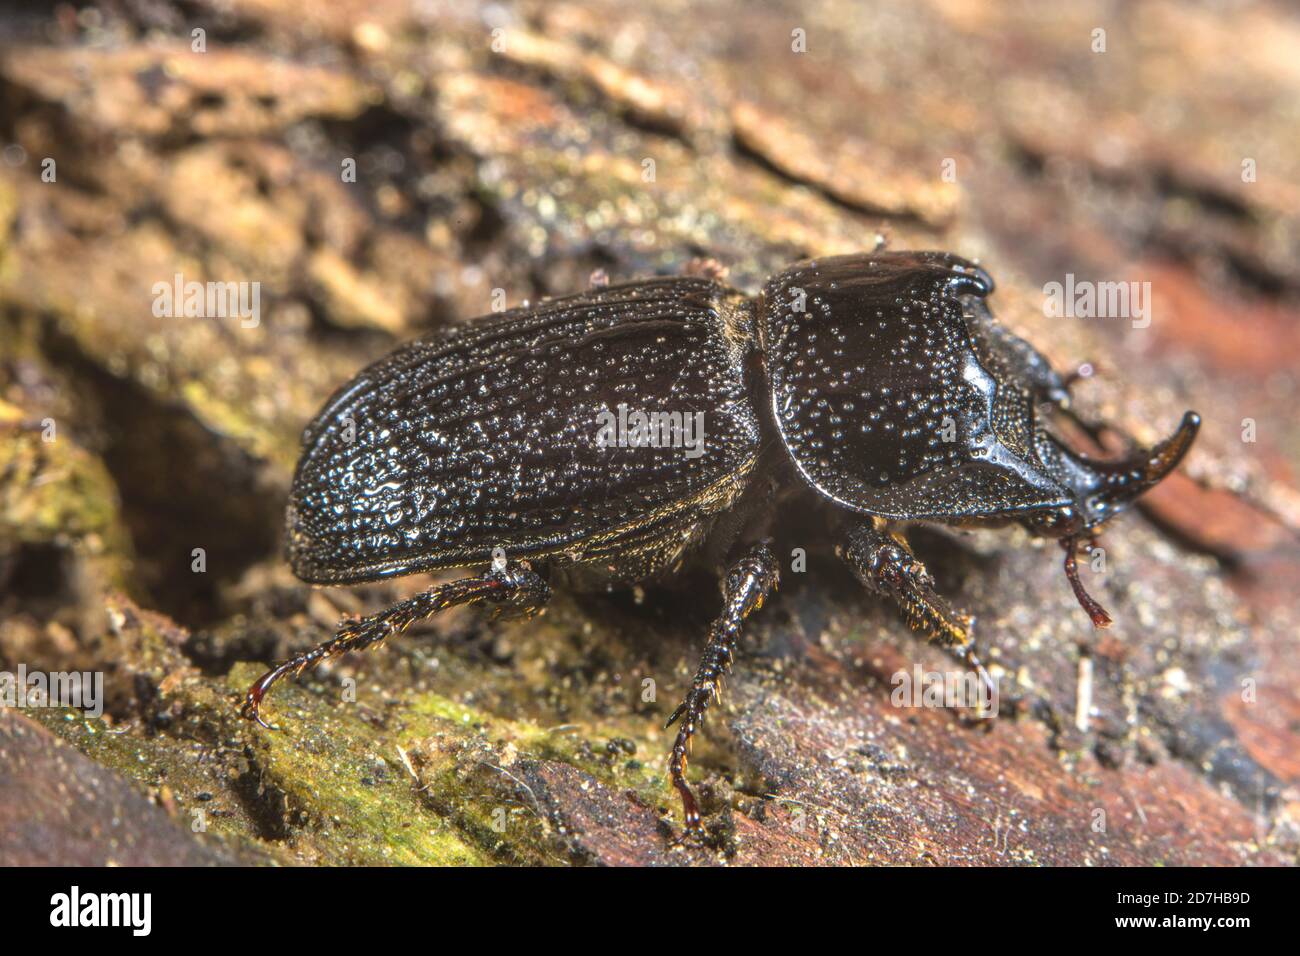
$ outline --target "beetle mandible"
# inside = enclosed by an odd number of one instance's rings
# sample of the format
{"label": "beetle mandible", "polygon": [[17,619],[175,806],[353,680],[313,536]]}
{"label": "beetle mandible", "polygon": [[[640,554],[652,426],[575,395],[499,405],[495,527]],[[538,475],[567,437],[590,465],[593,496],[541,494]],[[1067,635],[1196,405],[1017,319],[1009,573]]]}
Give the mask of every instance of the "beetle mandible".
{"label": "beetle mandible", "polygon": [[[680,725],[667,766],[690,832],[700,830],[700,811],[685,777],[689,747],[736,651],[743,622],[776,589],[779,574],[769,532],[775,505],[786,494],[809,494],[833,511],[839,526],[837,551],[869,590],[897,602],[910,626],[928,634],[989,680],[975,653],[971,620],[943,599],[904,535],[908,522],[990,527],[1018,521],[1032,533],[1061,541],[1070,585],[1096,627],[1111,621],[1079,582],[1076,547],[1175,468],[1195,438],[1200,417],[1189,411],[1172,437],[1119,461],[1096,461],[1072,450],[1048,428],[1051,412],[1068,410],[1068,386],[1038,351],[994,321],[985,301],[995,286],[986,270],[942,252],[875,252],[803,261],[772,278],[751,298],[710,276],[686,275],[602,286],[500,314],[402,346],[341,388],[307,427],[286,513],[288,557],[297,577],[314,584],[351,584],[418,572],[487,567],[474,576],[439,585],[374,615],[341,623],[335,637],[269,671],[248,690],[243,713],[259,722],[262,699],[273,683],[336,655],[374,646],[430,614],[453,605],[486,604],[499,613],[530,616],[545,608],[552,583],[578,589],[631,586],[677,570],[690,555],[709,560],[721,574],[723,606],[710,631],[691,687],[667,723]],[[606,441],[600,426],[618,409],[643,412],[641,421],[703,422],[703,441],[691,451],[644,430],[622,442]]]}

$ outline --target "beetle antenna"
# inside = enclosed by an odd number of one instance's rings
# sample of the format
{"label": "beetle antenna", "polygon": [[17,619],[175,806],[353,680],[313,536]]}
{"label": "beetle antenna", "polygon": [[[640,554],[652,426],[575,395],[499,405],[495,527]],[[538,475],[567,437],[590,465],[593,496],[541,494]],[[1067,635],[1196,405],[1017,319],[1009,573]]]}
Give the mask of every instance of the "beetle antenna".
{"label": "beetle antenna", "polygon": [[1086,590],[1079,575],[1076,557],[1076,547],[1080,538],[1073,536],[1060,539],[1060,543],[1065,552],[1064,570],[1078,602],[1088,614],[1094,627],[1100,629],[1109,627],[1112,623],[1110,615]]}

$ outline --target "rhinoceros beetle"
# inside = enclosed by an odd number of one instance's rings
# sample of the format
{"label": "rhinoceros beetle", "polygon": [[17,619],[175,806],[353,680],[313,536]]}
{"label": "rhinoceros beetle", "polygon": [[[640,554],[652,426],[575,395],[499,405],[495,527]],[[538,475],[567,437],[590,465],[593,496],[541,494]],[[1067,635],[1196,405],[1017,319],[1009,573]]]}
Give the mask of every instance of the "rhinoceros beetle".
{"label": "rhinoceros beetle", "polygon": [[[810,494],[835,513],[840,535],[836,550],[867,588],[898,603],[911,626],[932,636],[988,680],[974,650],[970,619],[943,600],[903,534],[908,523],[933,522],[964,527],[1020,523],[1032,533],[1061,541],[1069,583],[1096,627],[1111,621],[1080,584],[1075,547],[1175,468],[1198,433],[1199,417],[1189,411],[1171,438],[1116,462],[1090,460],[1058,439],[1045,419],[1068,406],[1067,383],[1034,348],[995,322],[985,302],[995,285],[986,270],[941,252],[876,252],[802,261],[776,276],[753,298],[724,285],[716,275],[685,275],[610,285],[512,310],[402,346],[342,386],[307,427],[287,509],[287,551],[295,574],[308,583],[340,585],[451,568],[485,568],[474,576],[439,585],[374,615],[342,623],[334,638],[270,670],[247,691],[243,714],[257,721],[263,696],[276,681],[339,654],[371,647],[442,608],[475,604],[526,617],[544,609],[553,584],[580,589],[630,586],[677,570],[692,554],[712,562],[722,576],[723,606],[709,633],[693,684],[667,725],[681,721],[668,765],[690,831],[700,828],[699,808],[685,778],[689,744],[733,659],[743,621],[776,589],[779,575],[769,531],[776,505],[788,494]],[[643,426],[703,423],[703,439],[688,449]]]}

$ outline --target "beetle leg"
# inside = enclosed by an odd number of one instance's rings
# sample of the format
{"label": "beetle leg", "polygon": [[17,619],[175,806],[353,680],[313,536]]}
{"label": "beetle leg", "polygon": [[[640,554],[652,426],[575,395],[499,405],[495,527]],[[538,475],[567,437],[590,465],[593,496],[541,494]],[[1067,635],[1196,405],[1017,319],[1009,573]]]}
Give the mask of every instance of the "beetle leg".
{"label": "beetle leg", "polygon": [[909,626],[926,634],[952,652],[959,655],[980,680],[985,692],[985,701],[996,701],[997,687],[977,656],[972,631],[973,619],[968,615],[954,611],[950,604],[935,591],[932,577],[922,562],[914,555],[902,534],[874,524],[866,524],[854,528],[848,535],[847,545],[837,546],[837,554],[849,563],[859,580],[872,592],[889,598],[899,605]]}
{"label": "beetle leg", "polygon": [[297,676],[325,660],[348,652],[364,650],[404,631],[413,623],[451,606],[489,603],[495,606],[494,616],[507,612],[530,616],[543,608],[549,599],[549,588],[542,578],[523,563],[510,563],[503,568],[493,567],[478,577],[461,579],[437,586],[403,601],[379,613],[342,623],[334,638],[271,669],[249,688],[241,714],[267,727],[259,713],[261,702],[271,687],[286,675]]}
{"label": "beetle leg", "polygon": [[692,738],[701,725],[706,711],[712,701],[720,696],[720,679],[730,669],[741,626],[750,613],[762,606],[766,598],[779,584],[779,566],[768,544],[764,542],[754,547],[733,565],[724,579],[724,612],[713,624],[691,688],[666,723],[665,729],[681,721],[669,762],[672,783],[681,797],[687,833],[698,833],[701,828],[698,804],[686,780],[686,770]]}

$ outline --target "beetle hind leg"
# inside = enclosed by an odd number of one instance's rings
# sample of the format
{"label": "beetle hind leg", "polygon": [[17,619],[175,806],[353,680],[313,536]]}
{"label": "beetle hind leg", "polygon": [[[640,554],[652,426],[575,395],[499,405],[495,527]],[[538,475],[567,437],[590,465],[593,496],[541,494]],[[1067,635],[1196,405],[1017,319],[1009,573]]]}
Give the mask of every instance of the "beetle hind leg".
{"label": "beetle hind leg", "polygon": [[461,579],[437,586],[403,601],[381,612],[341,624],[334,638],[298,655],[268,671],[249,688],[241,713],[246,718],[268,727],[259,714],[263,698],[273,685],[288,675],[298,676],[325,660],[348,652],[364,650],[406,630],[413,623],[452,606],[488,603],[494,606],[494,617],[505,613],[530,616],[543,609],[549,599],[549,587],[542,578],[523,563],[510,563],[503,568],[493,567],[478,577]]}
{"label": "beetle hind leg", "polygon": [[837,553],[850,565],[861,582],[872,592],[891,599],[898,605],[911,628],[926,634],[964,662],[978,677],[984,692],[984,702],[997,701],[997,687],[977,655],[972,632],[973,618],[957,611],[935,590],[934,582],[926,567],[914,554],[901,532],[890,532],[884,525],[868,524],[852,529],[845,544],[837,547]]}
{"label": "beetle hind leg", "polygon": [[751,613],[761,607],[765,599],[778,586],[779,572],[776,558],[766,542],[754,547],[732,566],[724,580],[724,612],[713,624],[691,688],[666,723],[666,728],[680,721],[678,733],[669,760],[670,776],[682,802],[687,833],[698,833],[701,828],[699,806],[685,778],[692,738],[700,728],[706,711],[712,702],[720,696],[721,678],[731,667],[742,624]]}

